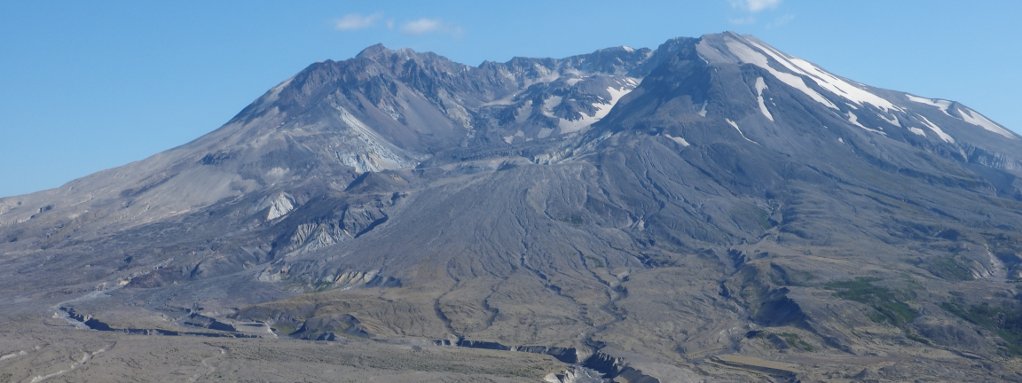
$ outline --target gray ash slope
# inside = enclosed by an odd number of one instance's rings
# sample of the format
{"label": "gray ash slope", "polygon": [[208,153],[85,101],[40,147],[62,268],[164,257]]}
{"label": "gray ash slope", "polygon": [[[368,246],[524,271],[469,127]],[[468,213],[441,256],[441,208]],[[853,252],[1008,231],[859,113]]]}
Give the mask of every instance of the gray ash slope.
{"label": "gray ash slope", "polygon": [[471,67],[431,54],[372,46],[350,60],[316,63],[266,93],[221,128],[181,147],[44,192],[0,199],[0,304],[50,316],[53,305],[71,307],[122,328],[179,328],[197,310],[216,320],[268,324],[279,334],[314,340],[341,337],[455,339],[576,351],[582,359],[595,352],[663,380],[683,376],[693,379],[855,379],[1018,380],[1022,317],[1017,287],[1022,259],[1022,138],[962,104],[861,85],[781,52],[752,37],[727,33],[670,40],[654,50],[619,47],[562,59],[517,59]]}

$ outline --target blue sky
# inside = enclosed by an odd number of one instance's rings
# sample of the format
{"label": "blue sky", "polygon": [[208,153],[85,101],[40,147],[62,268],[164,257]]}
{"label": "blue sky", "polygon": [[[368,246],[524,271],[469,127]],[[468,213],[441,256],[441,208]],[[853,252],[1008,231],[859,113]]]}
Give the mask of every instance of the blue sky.
{"label": "blue sky", "polygon": [[1022,6],[1020,1],[824,1],[808,0],[598,1],[301,1],[190,1],[160,2],[110,1],[0,1],[0,162],[0,197],[55,187],[92,172],[138,160],[186,142],[220,126],[263,92],[315,61],[349,58],[373,43],[435,52],[463,63],[476,65],[485,60],[504,61],[514,56],[562,57],[611,46],[654,47],[670,38],[731,30],[756,36],[790,54],[808,59],[835,73],[872,85],[961,101],[1013,130],[1022,131],[1022,116],[1017,89],[1022,88],[1022,36],[1017,25]]}

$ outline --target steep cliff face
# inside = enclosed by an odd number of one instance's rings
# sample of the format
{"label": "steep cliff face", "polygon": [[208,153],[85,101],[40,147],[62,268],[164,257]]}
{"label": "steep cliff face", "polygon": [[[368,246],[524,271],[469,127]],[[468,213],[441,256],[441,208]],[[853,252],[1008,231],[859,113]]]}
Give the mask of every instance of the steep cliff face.
{"label": "steep cliff face", "polygon": [[[669,40],[656,49],[611,48],[562,59],[519,59],[470,67],[433,54],[371,46],[351,60],[317,62],[269,91],[218,130],[162,154],[34,194],[0,199],[0,287],[11,293],[0,304],[62,310],[124,328],[177,328],[185,323],[222,323],[241,335],[245,328],[227,322],[266,324],[276,336],[328,340],[349,337],[425,339],[452,346],[506,345],[500,350],[548,353],[567,362],[570,356],[633,381],[679,376],[722,380],[758,377],[818,379],[867,375],[875,354],[897,362],[879,374],[892,381],[926,372],[937,379],[1011,376],[1020,306],[1014,282],[1022,272],[1019,224],[1022,220],[1022,138],[960,103],[870,87],[839,76],[747,36],[725,33]],[[196,318],[165,323],[152,319],[183,308]],[[970,357],[988,361],[979,368]]]}

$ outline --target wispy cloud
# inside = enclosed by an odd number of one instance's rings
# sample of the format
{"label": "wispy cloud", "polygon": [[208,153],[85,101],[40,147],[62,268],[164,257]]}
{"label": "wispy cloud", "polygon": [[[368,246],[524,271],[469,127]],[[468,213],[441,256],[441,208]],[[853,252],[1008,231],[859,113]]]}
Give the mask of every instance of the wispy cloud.
{"label": "wispy cloud", "polygon": [[781,2],[781,0],[730,0],[732,7],[748,12],[755,13],[769,9],[776,8]]}
{"label": "wispy cloud", "polygon": [[[734,17],[728,19],[729,24],[740,26],[753,26],[759,24],[759,18],[765,18],[772,14],[776,16],[777,12],[764,12],[778,8],[781,4],[782,0],[728,0],[732,8],[737,11],[733,15]],[[790,23],[794,18],[793,14],[788,14],[774,18],[763,26],[768,29],[778,28]]]}
{"label": "wispy cloud", "polygon": [[766,24],[766,28],[769,29],[779,28],[784,26],[790,23],[795,20],[795,15],[791,14],[787,14],[782,16],[781,16]]}
{"label": "wispy cloud", "polygon": [[407,22],[401,27],[401,31],[408,34],[419,35],[438,31],[441,28],[442,24],[438,19],[421,18]]}
{"label": "wispy cloud", "polygon": [[392,31],[397,31],[404,34],[409,35],[445,34],[454,37],[459,37],[463,32],[462,28],[456,25],[448,23],[438,18],[428,18],[424,17],[406,21],[398,21],[391,17],[384,17],[382,11],[370,14],[352,13],[343,16],[335,21],[334,26],[336,30],[345,31],[349,31],[360,30],[380,26]]}
{"label": "wispy cloud", "polygon": [[736,25],[748,25],[755,24],[756,20],[755,17],[751,16],[746,16],[748,17],[733,18],[728,20],[731,24]]}
{"label": "wispy cloud", "polygon": [[460,27],[446,23],[439,19],[429,18],[420,18],[406,22],[401,25],[400,30],[403,33],[411,35],[422,35],[434,33],[445,33],[454,36],[461,36],[462,30]]}
{"label": "wispy cloud", "polygon": [[374,26],[382,17],[382,13],[377,13],[366,15],[356,13],[353,13],[345,15],[336,21],[335,26],[336,30],[347,31],[356,30],[368,28]]}

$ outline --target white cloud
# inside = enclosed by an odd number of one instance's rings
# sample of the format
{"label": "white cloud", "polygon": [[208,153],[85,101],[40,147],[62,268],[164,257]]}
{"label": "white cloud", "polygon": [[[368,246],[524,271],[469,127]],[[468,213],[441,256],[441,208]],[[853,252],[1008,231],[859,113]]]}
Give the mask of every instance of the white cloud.
{"label": "white cloud", "polygon": [[401,28],[401,31],[408,34],[417,35],[425,34],[439,31],[443,26],[442,21],[435,19],[422,18],[404,23]]}
{"label": "white cloud", "polygon": [[376,24],[382,16],[382,14],[378,13],[367,15],[352,13],[344,16],[337,20],[335,24],[335,29],[344,31],[355,30],[368,28]]}
{"label": "white cloud", "polygon": [[463,32],[462,28],[458,26],[446,23],[439,19],[425,18],[421,18],[403,23],[400,27],[400,31],[405,34],[412,35],[421,35],[433,33],[440,33],[447,34],[454,37],[460,37]]}
{"label": "white cloud", "polygon": [[731,0],[731,5],[736,8],[752,13],[756,13],[765,10],[775,8],[781,3],[781,0]]}
{"label": "white cloud", "polygon": [[767,24],[766,28],[770,29],[782,27],[790,23],[795,19],[795,15],[791,14],[787,14],[777,18]]}
{"label": "white cloud", "polygon": [[750,16],[746,16],[748,17],[734,18],[728,20],[731,24],[736,25],[748,25],[755,24],[756,20],[755,17]]}
{"label": "white cloud", "polygon": [[460,27],[447,23],[440,19],[434,18],[420,18],[399,23],[393,18],[384,18],[384,13],[378,12],[371,14],[350,13],[336,20],[335,25],[335,29],[343,31],[348,31],[359,30],[374,27],[379,25],[389,30],[396,30],[404,34],[411,35],[422,35],[434,33],[446,34],[455,37],[460,37],[463,31]]}

